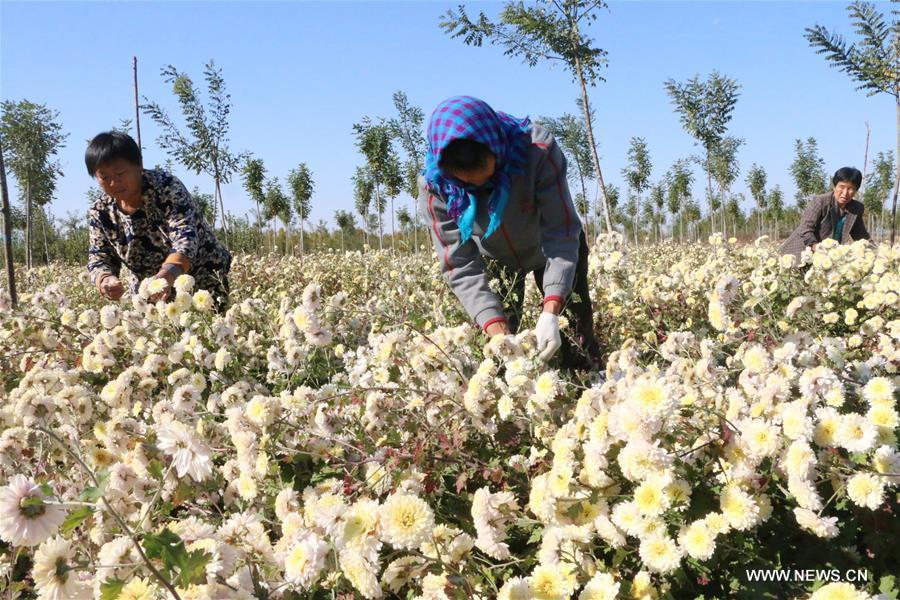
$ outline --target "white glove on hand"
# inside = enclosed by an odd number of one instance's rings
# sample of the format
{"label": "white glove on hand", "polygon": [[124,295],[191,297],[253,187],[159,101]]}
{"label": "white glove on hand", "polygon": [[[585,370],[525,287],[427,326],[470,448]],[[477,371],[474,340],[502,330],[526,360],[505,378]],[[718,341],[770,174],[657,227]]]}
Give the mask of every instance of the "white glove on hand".
{"label": "white glove on hand", "polygon": [[542,312],[539,317],[535,330],[537,341],[537,349],[539,352],[539,358],[547,363],[561,347],[561,339],[559,321],[559,316],[550,312]]}

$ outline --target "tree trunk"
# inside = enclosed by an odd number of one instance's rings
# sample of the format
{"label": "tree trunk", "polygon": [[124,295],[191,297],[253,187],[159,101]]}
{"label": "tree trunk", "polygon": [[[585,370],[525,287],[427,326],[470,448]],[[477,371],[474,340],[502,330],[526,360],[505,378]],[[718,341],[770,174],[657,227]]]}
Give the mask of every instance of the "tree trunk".
{"label": "tree trunk", "polygon": [[396,248],[395,243],[396,239],[395,222],[394,205],[394,201],[393,197],[390,198],[391,218],[391,235],[392,233],[391,247],[392,253],[396,254]]}
{"label": "tree trunk", "polygon": [[[590,106],[586,86],[586,82],[584,77],[580,60],[576,56],[575,61],[576,73],[580,83],[584,116],[586,126],[593,164],[598,178],[599,188],[602,192],[603,198],[603,204],[607,229],[607,233],[612,233],[613,229],[611,223],[610,211],[607,196],[606,190],[598,155],[594,136]],[[577,34],[577,25],[574,25],[574,29]]]}
{"label": "tree trunk", "polygon": [[229,242],[229,231],[228,229],[224,202],[221,191],[221,183],[219,177],[215,176],[215,193],[218,200],[221,212],[221,220],[225,244],[226,249],[230,249]]}
{"label": "tree trunk", "polygon": [[5,168],[5,165],[3,161],[2,140],[0,140],[0,201],[2,201],[2,211],[3,233],[5,263],[7,274],[7,284],[12,306],[15,310],[17,306],[17,299],[14,268],[12,250],[12,231],[11,214]]}
{"label": "tree trunk", "polygon": [[26,249],[26,268],[30,270],[33,266],[32,245],[32,236],[33,230],[32,226],[33,222],[32,199],[30,180],[26,180],[26,233],[25,237]]}
{"label": "tree trunk", "polygon": [[709,210],[710,232],[714,231],[715,227],[714,222],[713,196],[712,183],[712,179],[710,169],[710,153],[708,148],[706,151],[706,163],[705,165],[707,173],[708,182],[707,193],[707,197],[709,204]]}
{"label": "tree trunk", "polygon": [[41,223],[42,233],[44,248],[44,265],[49,264],[50,260],[49,253],[49,249],[46,230],[47,216],[42,206],[41,211]]}
{"label": "tree trunk", "polygon": [[341,246],[342,254],[345,253],[344,234],[344,230],[342,229],[340,230],[341,234]]}
{"label": "tree trunk", "polygon": [[301,216],[300,223],[300,251],[301,259],[304,257],[305,253],[304,224],[304,220]]}
{"label": "tree trunk", "polygon": [[862,182],[860,188],[857,192],[861,198],[861,193],[865,185],[866,176],[867,168],[867,159],[870,137],[870,128],[867,120],[865,123],[866,131],[866,141],[865,146],[863,167],[862,174]]}

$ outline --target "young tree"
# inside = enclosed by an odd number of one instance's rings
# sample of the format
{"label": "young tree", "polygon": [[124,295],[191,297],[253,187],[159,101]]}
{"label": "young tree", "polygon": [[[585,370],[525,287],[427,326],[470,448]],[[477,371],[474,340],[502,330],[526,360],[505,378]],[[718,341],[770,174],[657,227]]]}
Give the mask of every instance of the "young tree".
{"label": "young tree", "polygon": [[449,10],[439,25],[453,38],[462,37],[467,45],[481,46],[485,40],[503,47],[505,55],[521,57],[529,66],[536,66],[541,60],[563,64],[580,86],[581,94],[581,105],[595,171],[603,194],[607,231],[612,232],[607,193],[600,165],[593,125],[593,117],[587,91],[588,86],[594,87],[598,81],[604,81],[598,71],[607,64],[606,51],[593,46],[593,40],[582,33],[581,28],[595,21],[600,10],[607,8],[604,0],[555,0],[542,6],[527,6],[521,2],[508,2],[501,12],[497,23],[491,22],[482,12],[476,21],[470,19],[461,4],[456,11]]}
{"label": "young tree", "polygon": [[[847,9],[857,34],[861,38],[858,44],[848,44],[841,35],[829,31],[820,24],[806,30],[805,37],[818,54],[824,54],[828,61],[850,76],[858,85],[857,89],[865,90],[868,96],[884,93],[894,97],[897,127],[896,132],[896,160],[900,161],[900,67],[900,21],[896,17],[900,14],[900,10],[895,8],[890,12],[895,18],[887,23],[884,15],[876,9],[874,4],[858,1],[850,4]],[[898,192],[900,185],[900,163],[898,161],[895,175],[891,215],[891,245],[895,242],[897,220],[896,211]]]}
{"label": "young tree", "polygon": [[632,137],[628,153],[628,165],[622,170],[622,174],[628,184],[630,192],[629,207],[632,200],[635,204],[633,211],[629,209],[629,215],[631,215],[636,244],[638,243],[637,236],[638,227],[636,222],[641,202],[641,194],[648,188],[652,167],[646,142],[642,137]]}
{"label": "young tree", "polygon": [[[678,113],[683,127],[703,149],[704,153],[700,160],[707,174],[707,198],[714,198],[712,187],[712,159],[713,153],[724,137],[739,95],[740,84],[735,80],[720,74],[715,69],[705,81],[700,81],[699,74],[682,85],[672,79],[667,80],[664,85]],[[714,221],[714,209],[710,205],[710,221],[712,228]]]}
{"label": "young tree", "polygon": [[229,115],[231,110],[231,97],[225,90],[225,84],[221,69],[216,68],[212,59],[204,67],[204,77],[208,86],[209,104],[205,109],[191,78],[170,64],[160,71],[165,82],[170,84],[181,108],[186,123],[186,133],[182,133],[160,105],[145,98],[141,109],[152,118],[164,132],[157,139],[158,144],[173,158],[195,173],[206,173],[214,179],[214,195],[221,208],[221,220],[227,246],[228,227],[224,202],[220,184],[229,182],[232,175],[239,167],[242,157],[231,153],[228,144]]}
{"label": "young tree", "polygon": [[266,171],[262,159],[257,158],[253,158],[248,154],[245,159],[241,172],[242,181],[244,189],[255,203],[257,215],[257,223],[260,230],[262,229],[262,212],[261,208],[265,203],[265,197],[264,188]]}
{"label": "young tree", "polygon": [[391,199],[391,214],[392,236],[394,232],[394,219],[393,198],[399,194],[402,183],[399,161],[392,147],[389,126],[383,120],[378,123],[374,123],[366,116],[362,122],[352,125],[357,138],[357,146],[365,157],[367,170],[374,194],[375,207],[378,215],[379,239],[379,249],[383,249],[383,228],[382,217],[386,207],[385,196]]}
{"label": "young tree", "polygon": [[345,245],[344,241],[345,233],[352,233],[355,228],[355,221],[352,213],[341,210],[335,211],[335,221],[340,231],[341,237],[341,249],[343,253],[345,250]]}
{"label": "young tree", "polygon": [[289,173],[288,181],[288,185],[291,191],[294,212],[297,214],[300,222],[300,230],[301,234],[300,238],[301,258],[304,253],[304,223],[309,218],[311,210],[311,198],[314,191],[314,183],[309,169],[305,163],[300,163],[300,165]]}
{"label": "young tree", "polygon": [[[289,252],[287,247],[288,239],[287,234],[290,221],[292,216],[290,203],[281,186],[276,176],[267,182],[266,186],[265,205],[265,216],[267,221],[270,221],[277,217],[285,224],[285,256]],[[272,251],[275,252],[275,233],[273,229],[272,236]]]}
{"label": "young tree", "polygon": [[749,170],[745,181],[749,189],[751,196],[754,200],[756,205],[757,219],[757,237],[762,236],[763,225],[762,216],[766,208],[767,191],[766,193],[767,175],[764,168],[754,163]]}
{"label": "young tree", "polygon": [[25,209],[25,252],[27,269],[33,267],[33,210],[35,204],[44,205],[52,199],[56,184],[56,178],[62,174],[59,163],[51,158],[63,147],[68,136],[62,132],[62,125],[58,122],[59,114],[43,105],[23,100],[18,102],[2,101],[0,123],[0,135],[3,139],[6,153],[6,163],[17,181],[21,200]]}
{"label": "young tree", "polygon": [[606,204],[604,205],[599,196],[594,201],[593,206],[594,214],[598,221],[603,217],[604,212],[607,207],[612,213],[612,215],[617,215],[620,196],[619,188],[613,184],[610,184],[606,189]]}
{"label": "young tree", "polygon": [[655,241],[658,243],[660,239],[660,224],[662,220],[663,209],[665,202],[665,181],[661,181],[651,187],[648,202],[649,207],[652,220]]}
{"label": "young tree", "polygon": [[363,222],[364,242],[368,246],[368,234],[370,227],[370,215],[369,211],[374,193],[374,188],[373,181],[366,167],[357,167],[356,172],[352,179],[354,187],[354,198],[356,211],[361,217]]}
{"label": "young tree", "polygon": [[818,154],[817,142],[814,137],[809,137],[805,144],[799,139],[795,139],[795,158],[790,167],[791,174],[797,187],[795,198],[799,208],[803,209],[811,196],[827,192],[828,186],[828,178],[824,168],[825,162]]}
{"label": "young tree", "polygon": [[784,214],[784,208],[783,193],[779,185],[775,185],[773,189],[769,192],[767,201],[769,217],[775,220],[775,239],[780,238],[780,222]]}
{"label": "young tree", "polygon": [[[686,201],[690,199],[692,186],[694,177],[689,165],[689,161],[685,159],[678,159],[669,170],[666,180],[668,184],[667,195],[667,202],[669,211],[672,215],[673,220],[672,224],[673,230],[672,234],[674,238],[674,231],[676,216],[682,208]],[[680,232],[680,238],[683,243],[684,240],[684,216],[682,213]]]}
{"label": "young tree", "polygon": [[[728,197],[731,186],[738,178],[740,169],[737,159],[737,151],[744,142],[742,139],[731,136],[724,136],[713,147],[709,157],[709,163],[711,174],[718,186],[722,205],[728,213]],[[726,233],[724,226],[722,234]]]}
{"label": "young tree", "polygon": [[871,160],[872,170],[866,178],[864,190],[861,199],[869,216],[869,231],[873,233],[877,232],[876,219],[883,214],[886,202],[894,183],[895,176],[893,151],[889,151],[886,153],[880,152]]}
{"label": "young tree", "polygon": [[411,198],[413,207],[412,214],[415,250],[418,255],[418,231],[419,227],[418,212],[415,207],[418,194],[418,177],[423,168],[423,162],[427,147],[423,126],[424,120],[424,111],[419,107],[411,106],[405,93],[398,91],[393,94],[393,102],[398,115],[388,121],[392,136],[399,141],[405,155],[405,159],[402,165],[402,176],[405,189]]}

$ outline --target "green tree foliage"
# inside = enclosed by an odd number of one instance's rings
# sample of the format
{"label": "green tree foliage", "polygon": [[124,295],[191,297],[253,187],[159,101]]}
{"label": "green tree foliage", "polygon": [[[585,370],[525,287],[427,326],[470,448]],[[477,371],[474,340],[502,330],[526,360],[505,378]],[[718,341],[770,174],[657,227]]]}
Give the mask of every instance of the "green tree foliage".
{"label": "green tree foliage", "polygon": [[[857,43],[848,43],[842,36],[820,25],[806,29],[805,37],[818,54],[824,54],[827,61],[844,72],[859,85],[856,89],[865,90],[868,96],[884,93],[894,97],[896,120],[896,160],[900,161],[900,19],[900,10],[893,8],[890,13],[894,18],[889,22],[873,3],[857,1],[850,4],[847,8],[851,22],[859,39]],[[898,161],[895,175],[891,214],[891,245],[896,240],[896,210],[898,191],[900,184],[900,163]]]}
{"label": "green tree foliage", "polygon": [[300,222],[301,239],[301,255],[305,252],[304,239],[304,223],[309,218],[311,210],[311,200],[314,190],[314,184],[311,172],[305,163],[301,163],[298,167],[290,172],[288,178],[288,185],[291,191],[291,199],[293,203],[293,208]]}
{"label": "green tree foliage", "polygon": [[[885,209],[886,201],[892,190],[895,178],[895,158],[892,151],[880,152],[871,160],[872,171],[866,177],[865,185],[861,200],[864,204],[871,226],[874,221]],[[876,227],[872,226],[869,231],[874,231]]]}
{"label": "green tree foliage", "polygon": [[[704,153],[700,160],[707,174],[707,197],[711,199],[715,196],[712,192],[712,161],[713,154],[724,138],[739,95],[740,84],[736,80],[721,74],[714,70],[704,82],[698,75],[682,84],[672,79],[667,80],[664,85],[684,128],[703,149]],[[713,222],[713,209],[710,205],[710,221]]]}
{"label": "green tree foliage", "polygon": [[629,209],[628,213],[632,221],[633,230],[635,234],[635,243],[637,243],[637,232],[639,228],[636,221],[641,206],[641,194],[648,188],[652,167],[648,149],[645,140],[639,137],[632,137],[628,153],[628,164],[621,172],[629,187],[629,208],[634,201],[634,210]]}
{"label": "green tree foliage", "polygon": [[775,224],[775,236],[777,239],[780,235],[779,225],[784,216],[784,198],[783,193],[779,185],[775,185],[768,194],[767,199],[767,203],[768,209],[767,214],[770,219],[774,220]]}
{"label": "green tree foliage", "polygon": [[160,70],[164,81],[171,85],[184,117],[186,130],[182,131],[158,103],[148,101],[146,97],[141,108],[163,131],[156,141],[169,155],[195,173],[205,173],[213,178],[215,186],[214,194],[221,208],[222,226],[227,238],[228,226],[225,216],[225,208],[220,185],[229,182],[233,173],[239,169],[242,156],[230,153],[228,136],[229,124],[228,119],[231,109],[231,97],[226,91],[221,69],[217,69],[212,59],[204,66],[204,78],[207,84],[209,103],[206,108],[192,80],[186,73],[181,73],[171,64]]}
{"label": "green tree foliage", "polygon": [[456,11],[449,10],[440,22],[441,28],[453,38],[462,38],[466,44],[481,47],[485,41],[502,47],[506,56],[519,57],[532,68],[542,61],[563,65],[579,85],[581,92],[581,108],[586,127],[593,164],[603,194],[607,231],[612,232],[607,193],[600,166],[593,127],[593,115],[586,88],[604,80],[599,71],[607,64],[607,52],[595,46],[593,40],[581,31],[595,21],[600,10],[606,8],[606,3],[601,0],[545,0],[532,5],[514,1],[505,4],[496,23],[491,21],[483,12],[474,20],[469,17],[463,5],[459,5]]}
{"label": "green tree foliage", "polygon": [[817,140],[813,137],[809,137],[805,144],[799,139],[795,139],[795,158],[790,167],[790,171],[795,183],[797,190],[795,197],[798,207],[804,208],[811,196],[828,191],[828,178],[825,168],[825,161],[818,155]]}
{"label": "green tree foliage", "polygon": [[388,121],[392,137],[399,142],[405,156],[401,166],[404,189],[412,199],[413,208],[412,213],[415,251],[418,252],[418,212],[415,208],[415,203],[418,196],[418,177],[424,167],[424,160],[427,150],[427,144],[424,132],[424,111],[419,107],[411,105],[405,93],[398,90],[393,94],[393,103],[398,115]]}
{"label": "green tree foliage", "polygon": [[191,195],[197,203],[205,220],[210,223],[214,223],[215,213],[215,200],[213,194],[204,193],[196,186],[191,190]]}
{"label": "green tree foliage", "polygon": [[[676,216],[681,211],[691,196],[691,189],[694,179],[693,173],[690,168],[690,162],[685,159],[679,159],[671,167],[666,177],[666,181],[668,185],[666,195],[667,207],[673,219],[673,237]],[[684,236],[684,223],[685,217],[682,213],[680,238],[683,240]]]}
{"label": "green tree foliage", "polygon": [[265,194],[264,189],[266,170],[262,159],[252,157],[247,155],[241,170],[242,183],[245,190],[256,205],[258,226],[261,228],[262,224],[262,212],[261,207],[265,206]]}
{"label": "green tree foliage", "polygon": [[386,199],[390,199],[391,209],[392,235],[394,231],[394,220],[393,199],[399,194],[403,184],[399,159],[392,146],[391,132],[389,124],[383,120],[375,124],[369,117],[365,117],[362,122],[352,125],[357,139],[357,146],[365,158],[367,175],[371,182],[374,195],[374,204],[378,218],[379,238],[379,249],[383,249],[383,223],[382,218],[386,205]]}
{"label": "green tree foliage", "polygon": [[757,220],[757,236],[761,235],[763,225],[762,218],[767,206],[767,194],[766,190],[767,180],[767,175],[764,168],[754,163],[749,170],[745,181],[756,206]]}
{"label": "green tree foliage", "polygon": [[368,235],[370,220],[370,209],[374,194],[374,183],[366,167],[357,167],[352,180],[354,191],[354,201],[355,209],[362,219],[365,238],[365,243],[368,244]]}
{"label": "green tree foliage", "polygon": [[[266,183],[266,188],[264,210],[265,220],[270,221],[277,217],[281,220],[287,230],[292,217],[291,205],[287,195],[284,192],[276,176]],[[287,244],[287,236],[285,236],[285,244]],[[287,253],[287,246],[285,246],[285,253]],[[274,250],[274,240],[273,242],[273,252]]]}
{"label": "green tree foliage", "polygon": [[712,149],[709,159],[710,173],[718,186],[723,204],[727,204],[727,198],[731,187],[741,173],[737,158],[737,154],[740,147],[744,143],[743,139],[725,135]]}
{"label": "green tree foliage", "polygon": [[68,134],[63,134],[58,112],[50,109],[45,105],[22,100],[17,102],[4,100],[0,106],[0,136],[2,136],[5,165],[17,180],[20,199],[25,209],[25,258],[27,268],[33,267],[33,216],[35,204],[42,207],[51,201],[56,187],[56,180],[62,173],[59,161],[52,159],[65,144]]}

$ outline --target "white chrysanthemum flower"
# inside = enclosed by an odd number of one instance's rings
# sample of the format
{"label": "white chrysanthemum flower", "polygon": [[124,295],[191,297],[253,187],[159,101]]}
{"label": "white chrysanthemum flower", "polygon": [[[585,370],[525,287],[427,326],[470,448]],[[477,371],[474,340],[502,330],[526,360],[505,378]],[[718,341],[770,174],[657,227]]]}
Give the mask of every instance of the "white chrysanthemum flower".
{"label": "white chrysanthemum flower", "polygon": [[362,498],[343,513],[342,522],[338,528],[337,541],[340,548],[347,547],[362,549],[378,543],[378,525],[379,507],[377,501]]}
{"label": "white chrysanthemum flower", "polygon": [[651,476],[637,487],[634,492],[634,503],[639,512],[645,516],[659,516],[669,508],[672,500],[668,492],[668,487],[671,482],[671,477],[657,476]]}
{"label": "white chrysanthemum flower", "polygon": [[677,405],[675,400],[667,391],[662,381],[655,379],[643,379],[636,382],[629,393],[629,402],[645,417],[655,417],[664,415]]}
{"label": "white chrysanthemum flower", "polygon": [[177,292],[188,293],[188,294],[192,292],[195,284],[195,280],[193,276],[183,273],[176,278],[173,283],[173,286]]}
{"label": "white chrysanthemum flower", "polygon": [[232,356],[226,347],[222,347],[216,352],[214,360],[214,366],[217,371],[223,371],[228,364],[231,360]]}
{"label": "white chrysanthemum flower", "polygon": [[341,571],[346,578],[363,597],[369,599],[380,598],[383,593],[377,577],[377,564],[372,564],[360,554],[351,550],[342,550],[339,555],[339,562]]}
{"label": "white chrysanthemum flower", "polygon": [[883,377],[874,377],[867,382],[863,389],[863,396],[867,402],[871,404],[884,403],[894,403],[893,390],[893,384],[890,379]]}
{"label": "white chrysanthemum flower", "polygon": [[770,361],[769,356],[764,347],[758,344],[754,344],[744,350],[742,357],[742,361],[747,371],[752,374],[764,374],[770,367]]}
{"label": "white chrysanthemum flower", "polygon": [[579,595],[578,600],[615,600],[619,592],[620,585],[610,573],[602,572],[598,572],[587,583]]}
{"label": "white chrysanthemum flower", "polygon": [[735,485],[729,485],[722,492],[720,498],[720,507],[723,514],[732,528],[742,531],[748,529],[757,523],[759,518],[759,507],[755,500],[747,493]]}
{"label": "white chrysanthemum flower", "polygon": [[20,474],[12,477],[7,485],[0,489],[0,538],[16,546],[33,546],[42,543],[55,533],[66,517],[66,510],[61,506],[47,503],[39,485]]}
{"label": "white chrysanthemum flower", "polygon": [[280,519],[284,519],[290,513],[298,511],[300,506],[298,495],[294,489],[288,487],[282,489],[277,495],[275,501],[275,514]]}
{"label": "white chrysanthemum flower", "polygon": [[43,600],[88,600],[91,596],[91,588],[79,579],[73,565],[74,551],[70,542],[57,536],[43,542],[35,553],[32,574],[39,597]]}
{"label": "white chrysanthemum flower", "polygon": [[190,476],[194,481],[201,482],[212,475],[212,467],[211,450],[202,442],[198,432],[189,429],[183,424],[177,421],[171,421],[157,428],[157,445],[161,451],[172,457],[176,472],[179,477]]}
{"label": "white chrysanthemum flower", "polygon": [[121,590],[116,600],[156,600],[158,597],[158,588],[150,582],[150,578],[143,578],[135,577],[128,582]]}
{"label": "white chrysanthemum flower", "polygon": [[497,600],[533,600],[534,596],[528,579],[521,577],[513,577],[505,582],[498,593]]}
{"label": "white chrysanthemum flower", "polygon": [[328,544],[312,532],[308,532],[304,537],[294,543],[284,559],[285,575],[286,579],[304,589],[309,589],[318,577],[324,567],[328,549]]}
{"label": "white chrysanthemum flower", "polygon": [[434,525],[434,516],[432,510],[425,501],[411,494],[395,493],[387,499],[381,508],[380,512],[382,528],[382,536],[385,542],[402,549],[414,549],[420,546],[430,533]]}
{"label": "white chrysanthemum flower", "polygon": [[639,554],[644,564],[649,570],[660,573],[668,573],[678,568],[681,560],[681,551],[673,540],[664,534],[652,534],[641,541],[639,549]]}
{"label": "white chrysanthemum flower", "polygon": [[871,596],[855,588],[852,584],[843,582],[832,582],[821,587],[810,596],[808,600],[871,600]]}
{"label": "white chrysanthemum flower", "polygon": [[711,529],[705,520],[700,520],[692,523],[683,530],[679,537],[679,542],[684,550],[690,557],[700,560],[708,560],[714,553],[716,546],[715,540],[716,534]]}
{"label": "white chrysanthemum flower", "polygon": [[529,578],[529,582],[533,599],[538,600],[569,600],[574,592],[577,584],[576,576],[571,566],[563,563],[552,565],[538,565],[534,570]]}
{"label": "white chrysanthemum flower", "polygon": [[836,439],[839,445],[851,452],[865,452],[873,448],[877,440],[878,431],[873,423],[861,415],[854,413],[841,415],[836,435]]}
{"label": "white chrysanthemum flower", "polygon": [[781,446],[781,437],[777,428],[766,421],[761,419],[750,419],[740,424],[740,447],[744,454],[753,459],[761,459],[774,455]]}
{"label": "white chrysanthemum flower", "polygon": [[884,502],[884,493],[885,491],[883,477],[868,473],[858,473],[849,479],[847,483],[847,491],[848,495],[853,502],[859,506],[874,510],[880,507]]}
{"label": "white chrysanthemum flower", "polygon": [[837,517],[819,517],[816,512],[800,507],[796,507],[794,511],[795,518],[801,527],[813,533],[819,537],[828,539],[838,536]]}
{"label": "white chrysanthemum flower", "polygon": [[509,558],[509,551],[508,546],[504,541],[507,537],[505,527],[509,519],[504,510],[513,511],[519,508],[512,493],[508,491],[492,494],[488,488],[484,487],[476,491],[473,499],[472,510],[472,515],[477,535],[476,546],[490,556],[498,560]]}
{"label": "white chrysanthemum flower", "polygon": [[201,289],[193,294],[192,300],[194,308],[201,312],[207,312],[213,308],[213,299],[211,294],[206,290]]}

